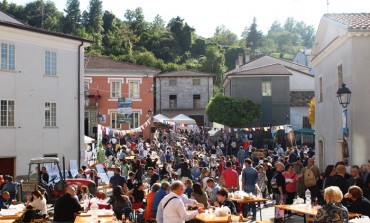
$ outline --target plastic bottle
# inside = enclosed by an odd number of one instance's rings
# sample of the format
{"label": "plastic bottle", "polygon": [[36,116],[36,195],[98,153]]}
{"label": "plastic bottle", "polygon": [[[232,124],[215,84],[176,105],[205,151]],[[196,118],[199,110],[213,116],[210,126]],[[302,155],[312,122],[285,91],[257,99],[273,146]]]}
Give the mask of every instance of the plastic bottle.
{"label": "plastic bottle", "polygon": [[231,213],[231,211],[228,211],[228,217],[227,222],[232,222]]}
{"label": "plastic bottle", "polygon": [[311,209],[311,193],[309,189],[307,189],[305,193],[306,202],[305,200],[306,204],[306,209]]}
{"label": "plastic bottle", "polygon": [[97,203],[93,203],[90,207],[91,215],[91,221],[92,223],[96,223],[99,219],[98,218],[98,211],[99,207],[98,207]]}

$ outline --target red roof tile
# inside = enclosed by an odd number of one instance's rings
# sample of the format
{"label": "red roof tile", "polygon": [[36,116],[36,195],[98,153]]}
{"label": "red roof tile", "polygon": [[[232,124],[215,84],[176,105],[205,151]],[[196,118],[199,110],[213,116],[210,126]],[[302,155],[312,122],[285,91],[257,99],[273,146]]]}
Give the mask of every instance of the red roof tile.
{"label": "red roof tile", "polygon": [[332,20],[342,24],[348,27],[348,29],[353,30],[370,30],[370,13],[342,13],[340,14],[325,14],[324,17],[325,17]]}

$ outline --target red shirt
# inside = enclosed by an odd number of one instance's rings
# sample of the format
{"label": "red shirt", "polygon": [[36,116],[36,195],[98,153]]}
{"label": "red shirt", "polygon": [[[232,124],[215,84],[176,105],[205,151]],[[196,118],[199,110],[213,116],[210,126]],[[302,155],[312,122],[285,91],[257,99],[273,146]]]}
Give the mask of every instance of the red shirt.
{"label": "red shirt", "polygon": [[[284,178],[285,176],[286,182],[286,191],[290,193],[294,193],[296,192],[296,188],[297,176],[294,172],[292,173],[290,173],[286,171],[284,172],[283,173]],[[287,180],[291,180],[291,182],[287,182]]]}
{"label": "red shirt", "polygon": [[222,172],[221,175],[223,176],[224,182],[226,188],[237,188],[238,186],[238,180],[239,176],[237,172],[235,170],[228,168]]}

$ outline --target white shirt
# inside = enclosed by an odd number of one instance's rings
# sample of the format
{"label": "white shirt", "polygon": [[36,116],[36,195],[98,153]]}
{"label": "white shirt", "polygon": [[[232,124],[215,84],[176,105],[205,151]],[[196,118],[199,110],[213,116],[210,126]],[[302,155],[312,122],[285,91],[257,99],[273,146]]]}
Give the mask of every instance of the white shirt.
{"label": "white shirt", "polygon": [[[185,205],[183,201],[184,198],[179,196],[175,193],[171,192],[163,198],[160,203],[158,207],[156,218],[157,223],[183,223],[192,219],[198,214],[197,210],[187,214],[186,210]],[[177,197],[168,202],[168,203],[165,209],[163,209],[168,200],[172,198],[173,197]],[[192,199],[188,199],[189,203]]]}
{"label": "white shirt", "polygon": [[42,199],[36,198],[38,199],[34,199],[31,203],[28,204],[31,206],[35,209],[36,209],[40,210],[42,214],[47,214],[47,207],[46,200],[45,198],[41,200]]}

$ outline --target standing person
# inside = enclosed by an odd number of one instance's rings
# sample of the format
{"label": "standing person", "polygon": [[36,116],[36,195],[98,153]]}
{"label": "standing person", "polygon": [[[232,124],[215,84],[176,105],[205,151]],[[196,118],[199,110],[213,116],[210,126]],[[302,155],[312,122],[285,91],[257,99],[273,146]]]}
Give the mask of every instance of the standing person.
{"label": "standing person", "polygon": [[341,191],[338,187],[334,186],[329,186],[331,187],[326,188],[324,192],[324,197],[327,204],[326,203],[322,208],[318,209],[317,214],[315,218],[315,222],[320,223],[328,223],[326,222],[339,223],[348,222],[348,212],[347,208],[342,205],[341,203],[343,196],[343,195]]}
{"label": "standing person", "polygon": [[204,212],[203,208],[199,205],[196,211],[190,212],[186,212],[185,204],[182,199],[184,188],[185,190],[183,183],[180,181],[174,181],[171,185],[171,192],[163,198],[159,205],[157,213],[156,219],[158,223],[184,223],[194,218],[198,214],[200,214]]}
{"label": "standing person", "polygon": [[285,167],[285,171],[283,174],[286,184],[286,199],[285,204],[293,204],[293,199],[295,198],[296,194],[296,187],[297,179],[298,179],[297,175],[293,170],[293,168],[291,164],[287,164]]}
{"label": "standing person", "polygon": [[192,181],[192,177],[191,170],[189,168],[189,164],[186,162],[184,162],[180,172],[181,172],[180,174],[180,178],[183,183],[184,184],[187,179],[191,179]]}
{"label": "standing person", "polygon": [[262,165],[258,165],[260,166],[257,166],[258,175],[257,182],[258,187],[259,187],[262,194],[264,198],[266,198],[268,194],[267,184],[268,180],[266,174],[264,170],[264,166]]}
{"label": "standing person", "polygon": [[[276,162],[275,166],[276,170],[272,178],[271,183],[275,199],[275,204],[285,204],[286,184],[285,179],[282,173],[283,172],[285,168],[283,164],[280,162]],[[280,212],[275,212],[275,222],[282,222],[283,218],[284,217],[277,214]]]}
{"label": "standing person", "polygon": [[226,170],[224,170],[221,174],[219,181],[219,183],[221,187],[225,187],[228,191],[235,191],[239,189],[239,176],[237,172],[232,167],[232,163],[231,161],[227,161],[226,164]]}
{"label": "standing person", "polygon": [[310,190],[311,194],[312,201],[316,201],[317,196],[319,191],[318,189],[317,182],[320,176],[320,172],[318,167],[315,165],[315,161],[314,158],[309,158],[308,161],[308,163],[306,167],[303,172],[303,181],[306,188]]}
{"label": "standing person", "polygon": [[335,186],[339,187],[342,193],[343,194],[347,193],[349,186],[349,184],[346,178],[345,177],[346,173],[346,169],[344,165],[339,165],[335,168],[336,170],[336,175],[334,179],[333,186]]}
{"label": "standing person", "polygon": [[121,186],[123,189],[125,194],[126,193],[128,192],[127,184],[127,181],[125,177],[121,175],[121,171],[118,167],[114,169],[114,174],[110,179],[109,186],[114,189],[117,186]]}
{"label": "standing person", "polygon": [[351,176],[348,180],[349,186],[351,186],[355,185],[361,188],[363,188],[364,184],[362,179],[361,178],[360,174],[360,170],[359,166],[355,165],[351,166]]}
{"label": "standing person", "polygon": [[83,209],[75,197],[76,195],[76,189],[72,186],[70,186],[66,188],[66,193],[62,196],[58,198],[55,204],[54,209],[54,222],[57,223],[62,223],[60,222],[67,223],[73,223],[75,218],[75,215]]}
{"label": "standing person", "polygon": [[[252,163],[251,159],[248,158],[244,160],[245,167],[242,172],[242,187],[244,191],[243,192],[256,194],[256,185],[255,187],[258,177],[258,173],[256,169],[252,167]],[[256,204],[254,203],[249,203],[249,206],[252,210],[253,215],[252,217],[252,221],[256,220]],[[248,216],[248,205],[243,205],[243,216]]]}

